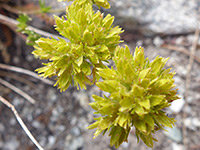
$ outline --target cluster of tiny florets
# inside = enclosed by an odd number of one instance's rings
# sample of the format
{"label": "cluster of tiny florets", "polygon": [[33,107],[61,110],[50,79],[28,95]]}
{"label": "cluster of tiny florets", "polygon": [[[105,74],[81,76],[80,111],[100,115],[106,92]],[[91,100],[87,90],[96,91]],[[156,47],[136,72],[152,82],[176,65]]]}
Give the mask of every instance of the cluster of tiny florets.
{"label": "cluster of tiny florets", "polygon": [[[123,32],[118,26],[114,27],[113,28],[112,24],[115,18],[109,14],[104,17],[99,11],[95,13],[92,7],[92,1],[82,1],[76,0],[67,8],[67,12],[65,17],[60,18],[55,16],[56,25],[56,29],[61,35],[69,40],[69,43],[63,39],[56,40],[51,38],[52,39],[41,38],[36,42],[37,44],[33,53],[35,56],[48,60],[44,67],[37,69],[41,76],[46,77],[57,76],[57,80],[56,85],[63,91],[67,89],[70,84],[74,81],[74,83],[77,87],[86,88],[86,84],[91,84],[99,78],[96,68],[101,68],[105,67],[102,61],[106,61],[112,58],[115,49],[120,42],[120,38],[119,34]],[[90,78],[92,75],[92,79]]]}
{"label": "cluster of tiny florets", "polygon": [[163,67],[168,60],[158,56],[151,62],[144,57],[144,50],[140,47],[135,50],[134,57],[130,53],[128,47],[124,48],[118,47],[116,51],[113,59],[116,65],[116,69],[111,68],[99,69],[99,74],[104,80],[101,82],[97,82],[96,85],[102,90],[110,93],[110,96],[106,97],[107,96],[101,97],[93,95],[95,102],[90,104],[93,109],[95,109],[97,114],[101,114],[103,117],[95,118],[96,122],[92,124],[89,128],[97,128],[94,137],[98,136],[102,132],[110,131],[109,135],[111,136],[110,144],[118,147],[122,142],[127,141],[128,135],[130,130],[134,125],[138,139],[141,138],[148,147],[153,147],[153,140],[156,140],[151,136],[156,130],[163,129],[163,126],[170,127],[174,124],[175,120],[166,116],[164,111],[161,110],[164,108],[170,106],[170,103],[178,98],[176,95],[176,89],[174,89],[174,81],[172,78],[175,73],[170,71],[170,69],[164,69]]}

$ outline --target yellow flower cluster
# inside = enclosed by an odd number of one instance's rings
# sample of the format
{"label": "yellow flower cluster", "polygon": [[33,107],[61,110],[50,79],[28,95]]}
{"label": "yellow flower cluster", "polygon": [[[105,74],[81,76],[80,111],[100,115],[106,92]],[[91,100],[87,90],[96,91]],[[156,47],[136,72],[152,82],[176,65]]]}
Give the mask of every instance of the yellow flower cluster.
{"label": "yellow flower cluster", "polygon": [[[70,84],[74,83],[77,87],[86,88],[86,84],[91,84],[97,80],[95,79],[99,79],[96,68],[101,68],[105,67],[103,61],[109,60],[113,55],[115,49],[121,41],[119,34],[123,32],[118,26],[114,27],[113,28],[112,24],[115,18],[109,14],[103,18],[103,14],[99,12],[94,13],[92,6],[92,2],[88,0],[75,0],[73,4],[69,6],[67,10],[66,17],[58,18],[60,17],[55,16],[56,24],[56,29],[61,35],[69,40],[69,43],[62,39],[57,40],[53,39],[40,38],[36,43],[35,49],[33,52],[33,54],[41,59],[45,59],[48,60],[48,63],[44,63],[44,67],[37,69],[41,76],[46,77],[56,76],[57,80],[56,84],[61,91],[66,90]],[[97,0],[94,2],[101,4],[99,0]],[[88,78],[92,76],[92,80]],[[104,4],[106,5],[108,3],[101,3]]]}
{"label": "yellow flower cluster", "polygon": [[179,98],[176,95],[176,91],[174,83],[173,77],[175,73],[171,72],[170,74],[170,69],[162,69],[167,61],[168,60],[158,56],[151,62],[144,57],[144,50],[140,47],[135,49],[134,57],[131,55],[128,47],[123,48],[121,47],[117,47],[115,53],[114,57],[113,59],[116,65],[116,69],[111,68],[99,69],[98,73],[104,80],[101,82],[97,82],[96,85],[102,90],[110,93],[109,97],[104,96],[103,98],[95,95],[93,95],[95,102],[90,104],[93,109],[95,109],[97,114],[101,114],[103,117],[95,118],[96,122],[89,126],[89,129],[97,128],[94,137],[98,136],[102,132],[110,131],[109,135],[111,136],[110,144],[118,147],[122,142],[127,141],[128,135],[131,129],[134,125],[138,139],[141,138],[148,147],[153,147],[153,140],[156,140],[151,136],[156,130],[163,129],[163,126],[170,127],[174,124],[175,120],[166,116],[163,108],[170,106],[170,103]]}

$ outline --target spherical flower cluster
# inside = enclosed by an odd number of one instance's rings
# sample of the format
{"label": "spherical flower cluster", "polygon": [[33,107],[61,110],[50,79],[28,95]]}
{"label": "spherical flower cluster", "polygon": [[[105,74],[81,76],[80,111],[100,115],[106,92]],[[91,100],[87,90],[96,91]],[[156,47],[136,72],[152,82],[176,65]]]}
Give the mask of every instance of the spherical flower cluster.
{"label": "spherical flower cluster", "polygon": [[151,62],[144,57],[144,50],[140,47],[135,49],[134,56],[130,54],[128,47],[123,48],[121,47],[117,47],[115,53],[113,60],[114,60],[117,69],[111,68],[100,68],[98,72],[101,77],[103,78],[103,82],[97,82],[96,85],[102,90],[110,93],[110,96],[106,97],[107,96],[101,97],[93,95],[95,102],[90,104],[93,109],[95,109],[97,114],[101,114],[103,116],[96,118],[96,122],[88,127],[90,129],[97,128],[94,137],[98,136],[102,132],[110,131],[109,136],[111,136],[110,144],[118,147],[122,142],[127,141],[128,135],[130,131],[133,126],[135,127],[135,132],[137,137],[142,139],[145,144],[150,147],[153,147],[153,140],[157,140],[152,137],[152,135],[156,130],[163,129],[164,126],[169,127],[173,127],[175,120],[165,115],[164,108],[169,107],[171,102],[178,99],[177,93],[177,89],[173,89],[175,88],[173,77],[175,73],[169,71],[172,69],[165,69],[163,68],[166,63],[168,59],[163,58],[158,56]]}
{"label": "spherical flower cluster", "polygon": [[[50,39],[41,38],[36,42],[37,44],[33,53],[33,54],[41,59],[47,59],[49,63],[44,63],[44,67],[37,69],[41,76],[46,77],[57,76],[57,80],[56,85],[63,91],[67,89],[70,84],[74,81],[74,83],[77,87],[86,88],[86,84],[91,84],[91,82],[95,82],[99,77],[96,73],[97,72],[96,67],[101,68],[105,67],[102,61],[106,61],[112,58],[115,49],[121,41],[119,34],[123,32],[118,26],[114,27],[112,25],[114,18],[110,14],[105,17],[99,11],[95,13],[92,7],[92,1],[88,0],[75,0],[72,5],[67,8],[67,12],[66,17],[58,18],[60,17],[55,16],[56,24],[56,29],[61,35],[69,40],[69,43],[63,39],[56,40],[52,38]],[[95,0],[95,3],[101,2],[106,5],[107,0]],[[89,75],[93,77],[93,79],[89,79]]]}

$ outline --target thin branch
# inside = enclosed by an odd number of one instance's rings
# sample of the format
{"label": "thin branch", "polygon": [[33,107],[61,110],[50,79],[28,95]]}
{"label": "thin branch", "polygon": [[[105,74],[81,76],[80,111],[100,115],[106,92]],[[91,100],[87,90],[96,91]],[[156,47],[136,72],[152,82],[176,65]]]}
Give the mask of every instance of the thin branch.
{"label": "thin branch", "polygon": [[[185,54],[189,56],[192,54],[187,50],[188,49],[178,47],[173,45],[164,44],[164,45],[161,46],[161,47],[166,49],[171,50],[177,51]],[[197,56],[193,56],[196,61],[200,63],[200,58]]]}
{"label": "thin branch", "polygon": [[20,117],[14,106],[1,96],[0,97],[0,101],[13,111],[14,114],[16,118],[20,125],[23,129],[27,135],[36,146],[39,150],[44,150],[33,136],[24,123]]}
{"label": "thin branch", "polygon": [[14,86],[8,82],[0,78],[0,83],[5,86],[9,88],[23,97],[33,104],[35,103],[35,100],[27,94],[25,93],[21,90]]}
{"label": "thin branch", "polygon": [[[36,5],[34,9],[36,10],[28,10],[23,8],[26,6],[18,7],[12,7],[8,5],[4,4],[3,3],[0,7],[4,8],[5,9],[10,12],[17,14],[25,14],[23,13],[30,14],[41,14],[41,11],[39,7],[37,6]],[[64,12],[66,9],[60,8],[62,9],[51,9],[47,12],[50,13]]]}
{"label": "thin branch", "polygon": [[[15,27],[13,28],[17,28],[17,26],[19,23],[19,22],[13,19],[8,17],[1,14],[0,15],[0,23],[4,24],[12,28]],[[69,41],[69,40],[61,36],[49,33],[33,27],[32,26],[28,26],[27,29],[31,30],[45,37],[51,37],[57,39],[61,38],[62,39],[67,40],[65,41]]]}
{"label": "thin branch", "polygon": [[28,85],[33,88],[35,88],[36,87],[34,83],[33,85],[33,83],[22,76],[22,77],[17,75],[17,74],[10,73],[6,71],[0,71],[0,78],[1,76],[10,78],[20,82]]}
{"label": "thin branch", "polygon": [[12,71],[28,75],[40,80],[49,85],[53,85],[53,82],[51,80],[42,78],[38,76],[39,75],[31,71],[21,68],[13,66],[2,64],[0,62],[0,68],[3,69]]}
{"label": "thin branch", "polygon": [[[195,36],[194,34],[195,38],[194,41],[192,45],[192,48],[190,54],[189,62],[187,68],[186,82],[185,85],[185,101],[184,108],[182,109],[186,110],[185,109],[188,105],[188,104],[187,100],[190,86],[191,82],[191,73],[192,67],[194,60],[195,53],[198,43],[200,31],[199,28],[199,23],[197,29],[196,27]],[[183,134],[183,141],[184,145],[186,148],[187,150],[187,146],[186,135],[187,135],[186,131],[186,127],[184,123],[184,120],[187,116],[187,114],[185,110],[183,113],[183,126],[182,130]]]}
{"label": "thin branch", "polygon": [[14,7],[4,4],[3,3],[0,7],[1,7],[10,12],[17,14],[24,14],[22,13],[31,14],[36,14],[41,13],[40,10],[40,8],[38,7],[36,8],[35,6],[35,10],[28,10],[30,11],[26,10],[27,11],[21,10],[25,7],[20,7],[22,8],[18,7],[19,8]]}

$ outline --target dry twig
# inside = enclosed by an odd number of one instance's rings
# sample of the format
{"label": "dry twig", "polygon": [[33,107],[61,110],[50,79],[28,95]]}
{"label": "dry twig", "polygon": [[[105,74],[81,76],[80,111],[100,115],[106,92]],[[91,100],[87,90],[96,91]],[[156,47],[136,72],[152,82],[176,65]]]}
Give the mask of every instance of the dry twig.
{"label": "dry twig", "polygon": [[[184,94],[185,99],[185,103],[183,109],[184,110],[186,110],[184,109],[188,106],[187,97],[188,99],[188,94],[191,82],[191,73],[192,67],[194,60],[195,53],[198,43],[200,31],[199,28],[199,24],[198,27],[196,29],[195,33],[195,37],[194,41],[192,45],[192,48],[190,54],[189,62],[187,68],[186,82],[185,85],[185,96]],[[186,132],[186,128],[184,123],[184,119],[188,116],[187,115],[186,111],[184,111],[183,110],[183,125],[182,129],[183,135],[183,142],[186,149],[187,149],[187,145],[186,134],[187,134]]]}
{"label": "dry twig", "polygon": [[10,78],[20,82],[28,85],[32,88],[35,88],[36,87],[35,84],[30,81],[22,76],[18,76],[17,74],[9,73],[6,71],[0,71],[0,78],[1,76]]}
{"label": "dry twig", "polygon": [[[21,14],[25,13],[30,15],[31,14],[41,14],[41,10],[40,7],[33,5],[31,5],[32,6],[32,10],[31,11],[29,7],[27,10],[26,6],[30,5],[30,4],[20,7],[13,7],[6,4],[2,4],[0,7],[4,8],[5,9],[10,12],[17,14]],[[50,13],[64,12],[66,9],[60,8],[62,9],[51,9],[47,12]]]}
{"label": "dry twig", "polygon": [[44,150],[33,136],[24,123],[20,117],[14,106],[1,96],[0,97],[0,101],[13,111],[14,114],[17,120],[27,135],[31,140],[37,147],[39,150]]}
{"label": "dry twig", "polygon": [[40,80],[47,84],[52,85],[53,85],[53,82],[51,80],[42,78],[38,76],[39,75],[31,71],[21,68],[13,66],[11,66],[3,64],[0,63],[0,68],[3,69],[12,71],[28,75]]}
{"label": "dry twig", "polygon": [[[12,28],[17,28],[17,26],[19,23],[19,22],[13,19],[8,17],[1,14],[0,15],[0,23],[4,24]],[[67,41],[69,40],[65,38],[60,36],[49,33],[33,27],[32,26],[28,26],[27,29],[31,30],[43,36],[47,37],[51,37],[57,39],[62,38],[60,39],[65,39]]]}
{"label": "dry twig", "polygon": [[[162,45],[161,48],[163,48],[176,51],[183,53],[189,56],[192,54],[186,49],[185,48],[181,48],[177,46],[166,44]],[[193,55],[194,59],[198,62],[200,63],[200,57]]]}
{"label": "dry twig", "polygon": [[22,13],[31,14],[35,14],[40,13],[40,8],[38,7],[34,7],[33,10],[28,9],[30,10],[28,11],[29,10],[24,10],[23,11],[24,7],[17,7],[19,8],[11,6],[10,6],[6,4],[2,4],[0,7],[1,7],[6,10],[13,13],[18,14],[24,14]]}
{"label": "dry twig", "polygon": [[23,97],[33,104],[35,103],[35,100],[27,94],[25,93],[21,90],[14,86],[8,82],[0,78],[0,83],[5,86],[9,88]]}

